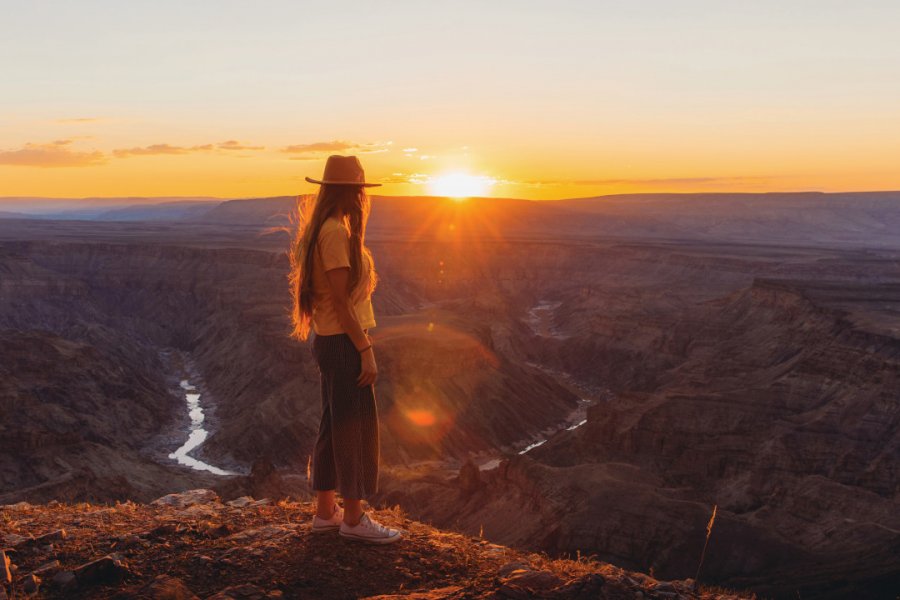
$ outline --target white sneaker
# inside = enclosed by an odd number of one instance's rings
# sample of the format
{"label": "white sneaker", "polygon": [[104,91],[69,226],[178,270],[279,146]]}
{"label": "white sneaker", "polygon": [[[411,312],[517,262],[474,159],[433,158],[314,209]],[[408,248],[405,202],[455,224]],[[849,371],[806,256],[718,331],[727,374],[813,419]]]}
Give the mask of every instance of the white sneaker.
{"label": "white sneaker", "polygon": [[334,512],[331,518],[327,519],[322,519],[315,514],[312,525],[312,532],[318,533],[336,530],[340,528],[343,518],[343,509],[335,503],[334,508]]}
{"label": "white sneaker", "polygon": [[403,536],[400,530],[388,528],[373,520],[369,517],[367,513],[363,513],[358,525],[352,526],[341,522],[339,535],[346,538],[374,544],[386,544],[398,541]]}

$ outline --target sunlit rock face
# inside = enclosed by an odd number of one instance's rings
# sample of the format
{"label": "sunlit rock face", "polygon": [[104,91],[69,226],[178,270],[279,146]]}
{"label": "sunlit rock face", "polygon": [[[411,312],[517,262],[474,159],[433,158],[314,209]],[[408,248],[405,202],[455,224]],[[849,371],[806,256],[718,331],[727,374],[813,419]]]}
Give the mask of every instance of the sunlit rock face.
{"label": "sunlit rock face", "polygon": [[[720,507],[704,571],[711,580],[790,597],[798,588],[813,596],[877,593],[896,583],[895,554],[898,527],[900,344],[898,312],[900,270],[891,254],[764,248],[733,249],[633,244],[625,248],[592,248],[594,280],[581,276],[573,264],[571,282],[548,280],[545,298],[519,313],[532,335],[511,336],[511,353],[574,373],[583,381],[607,385],[616,392],[615,400],[592,405],[584,426],[563,430],[522,456],[513,455],[497,469],[485,471],[485,491],[470,497],[448,493],[444,484],[398,472],[387,479],[384,499],[409,506],[413,514],[513,543],[556,552],[595,552],[608,559],[671,576],[695,570],[712,505]],[[518,514],[515,523],[495,520],[495,514]],[[588,256],[582,248],[564,257]]]}

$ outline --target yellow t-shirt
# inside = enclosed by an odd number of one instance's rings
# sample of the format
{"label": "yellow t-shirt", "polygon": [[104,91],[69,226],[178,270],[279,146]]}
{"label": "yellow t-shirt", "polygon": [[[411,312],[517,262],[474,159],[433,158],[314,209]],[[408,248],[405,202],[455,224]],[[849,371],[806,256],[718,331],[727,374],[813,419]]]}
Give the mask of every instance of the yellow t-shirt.
{"label": "yellow t-shirt", "polygon": [[[342,221],[334,217],[329,217],[323,223],[318,236],[317,249],[313,260],[312,279],[313,305],[312,324],[314,332],[318,335],[331,335],[343,333],[333,302],[332,295],[325,271],[342,267],[350,268],[349,241],[350,232]],[[353,307],[362,328],[367,329],[376,326],[370,294],[366,294],[368,270],[364,269],[363,280],[351,296]]]}

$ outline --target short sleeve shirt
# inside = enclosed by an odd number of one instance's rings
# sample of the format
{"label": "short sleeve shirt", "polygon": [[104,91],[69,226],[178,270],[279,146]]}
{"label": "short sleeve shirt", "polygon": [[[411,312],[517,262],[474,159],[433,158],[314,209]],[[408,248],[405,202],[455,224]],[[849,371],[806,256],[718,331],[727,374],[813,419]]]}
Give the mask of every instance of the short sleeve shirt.
{"label": "short sleeve shirt", "polygon": [[[312,280],[313,302],[312,326],[316,335],[331,335],[345,333],[337,316],[329,284],[325,272],[337,268],[350,267],[350,252],[349,239],[350,233],[343,221],[330,216],[323,223],[318,236],[316,251],[313,262]],[[363,280],[351,296],[352,305],[362,328],[367,329],[376,326],[370,294],[366,293],[367,287],[368,269],[363,269]]]}

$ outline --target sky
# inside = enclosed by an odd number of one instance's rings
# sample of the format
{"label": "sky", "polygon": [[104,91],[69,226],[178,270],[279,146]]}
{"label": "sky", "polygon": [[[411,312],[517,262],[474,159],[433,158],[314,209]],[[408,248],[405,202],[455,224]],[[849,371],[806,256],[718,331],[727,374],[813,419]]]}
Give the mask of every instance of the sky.
{"label": "sky", "polygon": [[643,1],[340,1],[77,1],[0,1],[0,196],[197,196],[248,197],[299,194],[314,190],[304,176],[319,177],[328,154],[357,154],[380,194],[417,195],[441,191],[440,182],[462,182],[488,195],[543,199],[639,192],[900,190],[900,35],[900,2],[875,0]]}

